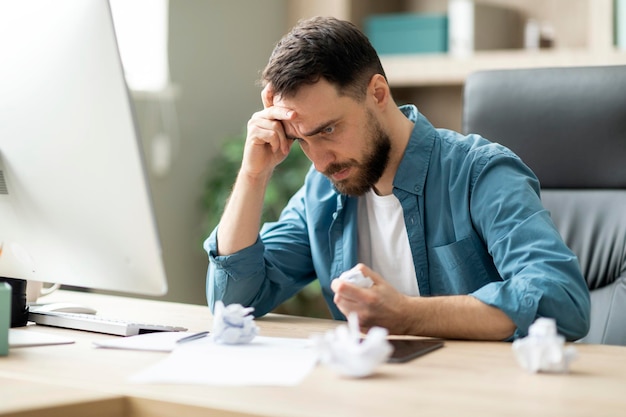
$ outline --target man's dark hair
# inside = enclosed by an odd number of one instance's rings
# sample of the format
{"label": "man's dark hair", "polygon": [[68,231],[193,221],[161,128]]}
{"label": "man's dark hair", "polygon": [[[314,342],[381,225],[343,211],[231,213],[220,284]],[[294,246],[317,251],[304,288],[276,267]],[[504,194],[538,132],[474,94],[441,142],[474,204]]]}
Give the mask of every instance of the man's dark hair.
{"label": "man's dark hair", "polygon": [[386,77],[378,55],[366,36],[352,23],[329,17],[314,17],[300,22],[278,42],[271,55],[268,63],[262,74],[262,85],[272,84],[274,95],[286,97],[293,97],[301,86],[317,83],[322,77],[338,88],[339,94],[350,96],[360,101],[365,97],[367,86],[373,75],[380,74]]}

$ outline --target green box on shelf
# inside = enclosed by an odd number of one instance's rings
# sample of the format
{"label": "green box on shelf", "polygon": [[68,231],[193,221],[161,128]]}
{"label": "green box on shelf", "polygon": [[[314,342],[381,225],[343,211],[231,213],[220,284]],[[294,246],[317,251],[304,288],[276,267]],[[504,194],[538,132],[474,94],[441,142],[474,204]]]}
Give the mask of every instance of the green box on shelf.
{"label": "green box on shelf", "polygon": [[446,14],[426,14],[403,13],[397,14],[372,15],[365,20],[365,32],[374,47],[380,55],[387,54],[445,53],[448,49],[448,19]]}
{"label": "green box on shelf", "polygon": [[11,310],[12,288],[7,282],[0,282],[0,356],[4,356],[8,355],[9,349],[9,329],[11,325]]}

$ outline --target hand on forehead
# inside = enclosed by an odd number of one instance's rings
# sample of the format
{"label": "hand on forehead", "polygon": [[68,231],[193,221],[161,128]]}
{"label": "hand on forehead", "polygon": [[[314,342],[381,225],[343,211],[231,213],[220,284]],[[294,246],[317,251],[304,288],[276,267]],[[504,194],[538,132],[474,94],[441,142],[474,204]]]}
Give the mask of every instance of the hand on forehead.
{"label": "hand on forehead", "polygon": [[261,95],[264,107],[265,108],[274,106],[281,107],[292,110],[296,110],[289,106],[282,100],[281,96],[275,94],[273,90],[272,85],[268,83],[264,88]]}
{"label": "hand on forehead", "polygon": [[262,103],[263,101],[264,108],[266,108],[270,107],[274,105],[274,94],[272,86],[269,82],[263,89],[261,93]]}

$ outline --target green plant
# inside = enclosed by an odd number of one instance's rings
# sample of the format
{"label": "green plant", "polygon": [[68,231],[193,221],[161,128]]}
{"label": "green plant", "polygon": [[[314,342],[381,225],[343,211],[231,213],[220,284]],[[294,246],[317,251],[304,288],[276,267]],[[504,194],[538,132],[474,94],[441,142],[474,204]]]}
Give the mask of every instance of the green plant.
{"label": "green plant", "polygon": [[[245,142],[245,134],[228,138],[223,142],[218,152],[213,159],[209,168],[203,196],[203,205],[206,212],[206,236],[210,233],[219,222],[226,202],[229,196],[240,166]],[[276,221],[290,197],[302,186],[306,174],[311,164],[298,145],[294,144],[288,157],[276,167],[266,191],[262,216],[262,222]],[[275,312],[314,317],[330,317],[324,301],[318,282],[315,281],[276,309]]]}

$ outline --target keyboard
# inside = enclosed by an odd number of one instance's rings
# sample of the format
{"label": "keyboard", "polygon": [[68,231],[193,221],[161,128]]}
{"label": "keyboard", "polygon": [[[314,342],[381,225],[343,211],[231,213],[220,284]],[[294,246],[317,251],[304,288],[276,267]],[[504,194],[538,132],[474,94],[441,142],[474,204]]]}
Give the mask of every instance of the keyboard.
{"label": "keyboard", "polygon": [[93,314],[58,312],[45,312],[29,311],[29,320],[39,325],[52,326],[114,335],[127,336],[156,332],[171,331],[186,331],[186,328],[174,326],[142,323],[118,319],[108,318]]}

